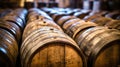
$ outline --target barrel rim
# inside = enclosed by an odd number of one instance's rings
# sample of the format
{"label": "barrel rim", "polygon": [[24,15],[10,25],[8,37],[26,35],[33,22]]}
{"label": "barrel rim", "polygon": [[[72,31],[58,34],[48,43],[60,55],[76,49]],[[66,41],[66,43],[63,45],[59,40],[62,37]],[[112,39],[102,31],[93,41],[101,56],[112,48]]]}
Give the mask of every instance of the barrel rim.
{"label": "barrel rim", "polygon": [[[69,43],[61,41],[55,41],[55,43],[59,42],[57,43],[65,43],[70,45],[68,46],[73,46],[71,47],[75,48],[75,50],[79,52],[76,52],[80,55],[83,62],[83,67],[85,62],[85,56],[84,58],[82,51],[77,47],[77,50],[75,45],[74,47],[71,43]],[[34,56],[40,48],[42,48],[48,44],[53,42],[49,42],[49,43],[44,44],[44,46],[38,48],[30,57],[31,58],[35,57]],[[26,66],[28,66],[30,65],[28,64],[32,62],[32,59],[29,59],[30,62],[26,63],[29,65]],[[63,45],[64,44],[62,44],[62,45]]]}

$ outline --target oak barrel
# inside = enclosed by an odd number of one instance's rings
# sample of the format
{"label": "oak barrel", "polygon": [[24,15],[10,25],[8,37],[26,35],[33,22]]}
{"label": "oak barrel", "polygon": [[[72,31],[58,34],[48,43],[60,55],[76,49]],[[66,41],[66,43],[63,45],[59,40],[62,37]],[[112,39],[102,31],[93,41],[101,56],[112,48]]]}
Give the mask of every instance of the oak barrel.
{"label": "oak barrel", "polygon": [[33,14],[33,16],[37,14],[41,16],[45,16],[44,17],[49,19],[52,20],[52,19],[48,14],[41,10],[37,8],[32,8],[28,10],[28,17],[32,16]]}
{"label": "oak barrel", "polygon": [[19,43],[19,41],[21,37],[21,32],[19,27],[14,23],[2,20],[0,20],[0,28],[2,28],[8,31],[15,36],[16,39]]}
{"label": "oak barrel", "polygon": [[61,17],[66,16],[66,14],[64,13],[57,13],[55,14],[54,14],[51,16],[56,23]]}
{"label": "oak barrel", "polygon": [[[80,22],[74,23],[72,26],[71,25],[68,31],[70,32],[70,34],[72,34],[72,37],[73,39],[76,39],[76,37],[80,35],[80,33],[84,32],[85,30],[97,26],[97,24],[88,21],[88,22],[82,22],[82,21],[79,21]],[[70,30],[70,31],[69,30]],[[79,34],[79,35],[78,35]]]}
{"label": "oak barrel", "polygon": [[83,22],[81,19],[77,18],[73,19],[71,19],[65,22],[62,27],[63,29],[67,34],[71,32],[68,31],[70,30],[69,27],[75,23],[80,21]]}
{"label": "oak barrel", "polygon": [[81,34],[79,36],[77,39],[77,41],[76,41],[79,45],[83,52],[87,58],[88,62],[87,61],[88,67],[118,67],[120,64],[120,59],[119,61],[120,57],[120,34],[118,30],[114,29],[109,29],[105,27],[101,27],[97,26],[98,27],[93,27],[88,29]]}
{"label": "oak barrel", "polygon": [[99,17],[97,18],[96,18],[92,20],[91,21],[99,25],[99,26],[103,26],[110,22],[111,21],[113,20],[110,18],[103,17]]}
{"label": "oak barrel", "polygon": [[26,22],[26,16],[28,12],[27,9],[23,8],[18,8],[14,10],[8,14],[6,15],[9,16],[7,15],[11,16],[15,16],[21,19],[22,19],[22,20],[25,26]]}
{"label": "oak barrel", "polygon": [[89,15],[84,17],[83,19],[87,21],[91,21],[91,20],[101,17],[103,17],[110,12],[106,11],[100,11],[98,12],[92,11]]}
{"label": "oak barrel", "polygon": [[116,11],[118,10],[111,12],[105,15],[105,17],[115,19],[119,16],[120,16],[120,11]]}
{"label": "oak barrel", "polygon": [[5,67],[15,67],[17,57],[18,53],[18,45],[16,40],[12,34],[6,30],[1,28],[0,29],[0,66]]}
{"label": "oak barrel", "polygon": [[32,31],[33,33],[33,31],[45,26],[54,27],[62,31],[62,30],[54,21],[47,19],[41,19],[43,20],[39,19],[37,20],[36,20],[32,22],[28,22],[28,23],[25,28],[23,33],[22,40],[24,40],[28,35],[29,37],[29,33],[30,35]]}
{"label": "oak barrel", "polygon": [[77,18],[73,16],[64,16],[60,18],[57,22],[57,24],[61,26],[62,27],[65,22],[71,19]]}
{"label": "oak barrel", "polygon": [[116,29],[120,30],[120,20],[113,20],[109,22],[104,26],[106,26],[111,29]]}
{"label": "oak barrel", "polygon": [[22,44],[21,49],[21,62],[23,67],[83,67],[84,65],[85,60],[83,55],[77,44],[76,44],[74,40],[73,40],[67,35],[62,31],[59,30],[53,27],[46,27],[48,26],[40,28],[39,29],[33,32],[31,32],[31,34],[27,37],[25,39]]}
{"label": "oak barrel", "polygon": [[4,20],[8,22],[12,22],[16,24],[18,27],[19,25],[19,27],[22,33],[22,29],[23,30],[25,25],[23,21],[21,21],[23,20],[18,17],[14,15],[9,15],[11,16],[7,15],[3,17],[3,21]]}

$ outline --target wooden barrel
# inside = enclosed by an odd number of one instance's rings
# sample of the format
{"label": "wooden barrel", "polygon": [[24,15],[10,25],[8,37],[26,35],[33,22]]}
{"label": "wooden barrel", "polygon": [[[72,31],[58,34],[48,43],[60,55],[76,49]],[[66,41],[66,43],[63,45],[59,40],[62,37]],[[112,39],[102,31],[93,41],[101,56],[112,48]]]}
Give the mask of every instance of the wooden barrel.
{"label": "wooden barrel", "polygon": [[94,12],[94,11],[92,12],[87,16],[86,15],[83,19],[87,21],[92,21],[90,20],[96,19],[97,16],[97,18],[102,17],[109,13],[110,12],[106,11]]}
{"label": "wooden barrel", "polygon": [[62,31],[62,30],[54,21],[46,19],[41,19],[43,20],[39,19],[32,22],[29,22],[26,26],[23,33],[22,40],[23,40],[28,36],[29,36],[30,33],[42,27],[47,26],[54,27]]}
{"label": "wooden barrel", "polygon": [[48,15],[48,14],[41,10],[37,8],[32,8],[28,10],[29,14],[28,12],[28,17],[33,16],[31,15],[37,14],[45,17],[51,20],[53,19]]}
{"label": "wooden barrel", "polygon": [[33,8],[29,9],[28,13],[29,11],[27,18],[27,22],[33,21],[41,18],[41,19],[45,19],[43,18],[48,19],[52,20],[53,19],[49,16],[47,16],[49,15],[44,12],[36,8]]}
{"label": "wooden barrel", "polygon": [[8,15],[7,17],[7,15],[3,17],[3,21],[4,20],[8,22],[12,22],[19,26],[19,27],[22,33],[22,29],[23,30],[25,25],[23,21],[21,21],[23,20],[18,17],[14,15]]}
{"label": "wooden barrel", "polygon": [[106,26],[111,29],[116,29],[120,30],[120,20],[113,20],[109,22],[104,26]]}
{"label": "wooden barrel", "polygon": [[23,42],[21,48],[21,62],[23,67],[50,67],[48,66],[55,67],[83,67],[84,65],[85,60],[84,59],[82,55],[82,53],[78,46],[77,45],[71,38],[61,31],[53,27],[49,27],[45,26],[47,27],[43,27],[33,32],[27,37],[26,38]]}
{"label": "wooden barrel", "polygon": [[46,19],[53,20],[45,16],[39,15],[41,14],[35,14],[31,15],[27,14],[29,15],[27,18],[27,22],[31,22],[38,19]]}
{"label": "wooden barrel", "polygon": [[101,27],[97,26],[97,27],[90,28],[85,31],[79,36],[77,41],[76,41],[79,45],[83,52],[86,56],[88,59],[88,63],[87,61],[88,67],[119,67],[120,63],[120,59],[119,61],[120,57],[120,34],[118,30],[105,28],[106,27]]}
{"label": "wooden barrel", "polygon": [[[87,29],[93,27],[97,26],[98,25],[94,23],[87,21],[89,22],[78,21],[80,22],[77,22],[72,25],[68,28],[69,34],[73,36],[71,37],[75,40],[77,36],[78,36],[82,33]],[[79,34],[79,35],[78,35],[78,34]]]}
{"label": "wooden barrel", "polygon": [[22,8],[18,8],[14,10],[7,15],[9,15],[16,16],[20,18],[20,20],[21,18],[24,23],[25,26],[26,22],[26,16],[28,12],[27,9]]}
{"label": "wooden barrel", "polygon": [[98,18],[103,16],[98,15],[94,15],[92,16],[87,16],[83,18],[83,20],[88,21],[94,20],[96,17]]}
{"label": "wooden barrel", "polygon": [[36,19],[36,16],[42,16],[48,19],[52,20],[52,18],[46,14],[33,12],[32,12],[28,13],[28,14],[27,18],[30,19],[35,17]]}
{"label": "wooden barrel", "polygon": [[51,16],[56,23],[61,17],[66,16],[66,14],[64,13],[61,14],[57,13],[59,14],[54,14]]}
{"label": "wooden barrel", "polygon": [[[77,18],[73,19],[71,19],[65,22],[62,27],[64,31],[68,34],[70,29],[69,28],[70,26],[77,22],[81,21],[81,19]],[[82,22],[83,22],[83,21],[82,20]]]}
{"label": "wooden barrel", "polygon": [[0,22],[0,28],[2,28],[8,31],[15,36],[16,39],[19,43],[19,41],[21,37],[21,32],[19,27],[14,23],[2,20]]}
{"label": "wooden barrel", "polygon": [[25,18],[27,13],[28,13],[27,9],[23,8],[18,8],[13,11],[22,19],[24,19]]}
{"label": "wooden barrel", "polygon": [[119,16],[120,16],[120,11],[114,11],[112,12],[111,12],[106,15],[105,16],[105,17],[115,19]]}
{"label": "wooden barrel", "polygon": [[[81,49],[85,49],[82,47],[84,47],[86,42],[83,42],[83,41],[85,38],[86,37],[90,35],[90,33],[94,33],[91,31],[93,31],[97,32],[95,33],[101,32],[101,28],[103,32],[104,31],[107,31],[105,30],[109,28],[104,27],[100,27],[99,26],[90,28],[87,29],[83,32],[77,37],[76,36],[76,41],[79,45],[81,48]],[[82,42],[84,45],[81,45]],[[92,38],[91,36],[90,38]],[[94,29],[95,29],[96,30],[94,30]],[[88,30],[88,31],[87,32],[87,30]],[[89,30],[90,30],[90,31],[89,32]],[[98,29],[98,32],[97,31]],[[99,30],[100,30],[100,31],[99,32]],[[83,35],[83,33],[84,33],[84,34]],[[87,41],[87,40],[86,39],[86,41]],[[86,45],[87,45],[87,44],[86,43]]]}
{"label": "wooden barrel", "polygon": [[62,27],[65,22],[71,19],[77,18],[73,16],[64,16],[60,18],[57,22],[57,24],[61,26]]}
{"label": "wooden barrel", "polygon": [[106,11],[91,11],[89,14],[89,16],[97,15],[102,16],[104,16],[108,14],[110,12]]}
{"label": "wooden barrel", "polygon": [[1,28],[0,29],[0,66],[7,67],[15,67],[17,57],[18,53],[18,45],[16,41],[16,40],[12,34],[5,30]]}
{"label": "wooden barrel", "polygon": [[39,20],[42,19],[40,20],[45,19],[49,19],[45,17],[38,14],[34,14],[34,15],[29,16],[27,20],[27,24],[30,22],[32,22],[39,19]]}
{"label": "wooden barrel", "polygon": [[111,21],[113,20],[110,18],[102,17],[98,17],[100,18],[96,18],[92,20],[91,21],[99,25],[99,26],[103,26],[110,22]]}
{"label": "wooden barrel", "polygon": [[39,16],[39,11],[34,11],[36,10],[32,11],[28,11],[28,17],[33,16],[31,15],[38,14]]}
{"label": "wooden barrel", "polygon": [[39,10],[37,9],[32,8],[28,10],[27,20],[28,19],[32,16],[34,16],[32,17],[33,19],[35,15],[36,17],[36,15],[40,15],[39,12]]}

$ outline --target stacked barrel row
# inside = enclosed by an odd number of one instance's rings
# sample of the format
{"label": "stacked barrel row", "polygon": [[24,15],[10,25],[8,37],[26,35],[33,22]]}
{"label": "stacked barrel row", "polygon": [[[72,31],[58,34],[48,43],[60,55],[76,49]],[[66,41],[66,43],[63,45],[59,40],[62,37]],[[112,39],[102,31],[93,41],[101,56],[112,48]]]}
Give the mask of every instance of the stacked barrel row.
{"label": "stacked barrel row", "polygon": [[57,18],[62,17],[60,16],[67,15],[74,16],[86,21],[91,21],[101,26],[107,26],[108,28],[119,29],[120,23],[119,25],[120,19],[120,11],[95,11],[87,10],[77,9],[63,8],[43,8],[41,9],[48,13],[51,17],[54,16],[53,19],[54,17],[56,23]]}
{"label": "stacked barrel row", "polygon": [[[11,10],[7,9],[9,10],[4,10],[6,11],[1,13],[3,13],[0,19],[0,66],[7,67],[15,67],[18,55],[18,46],[21,38],[23,27],[24,29],[25,24],[22,23],[25,23],[25,17],[27,13],[27,10],[23,9],[19,9]],[[5,14],[6,13],[8,14]]]}
{"label": "stacked barrel row", "polygon": [[120,17],[119,19],[120,15],[120,11],[115,11],[111,13],[109,13],[105,15],[104,12],[99,12],[92,15],[89,15],[84,18],[85,21],[90,21],[95,23],[99,25],[99,26],[103,26],[107,27],[111,29],[116,29],[120,30],[120,22],[119,24],[120,20]]}
{"label": "stacked barrel row", "polygon": [[[106,17],[104,17],[100,16],[102,17],[100,18],[95,16],[93,20],[95,21],[93,22],[89,21],[84,19],[84,20],[82,19],[81,21],[81,19],[74,16],[70,16],[70,15],[64,13],[58,12],[55,13],[55,11],[53,12],[49,12],[52,10],[48,10],[49,15],[54,19],[54,21],[62,27],[64,31],[65,32],[75,40],[79,46],[80,50],[81,49],[85,56],[87,61],[87,67],[119,67],[120,65],[120,31],[116,29],[112,29],[108,26],[99,26],[99,24],[100,22],[101,25],[103,20],[104,23],[107,23],[107,20],[106,22],[105,19],[101,19]],[[120,21],[118,20],[114,20],[110,18],[107,18],[108,20],[112,20],[110,21],[108,21],[109,24],[109,22],[114,21]],[[90,16],[85,19],[90,18],[93,16],[91,14]],[[80,13],[82,14],[78,16],[83,16],[84,13]],[[119,26],[117,23],[116,26],[118,25]],[[99,12],[98,14],[100,14]],[[99,23],[97,22],[99,21]],[[113,26],[112,28],[114,28]],[[46,11],[47,13],[47,10]]]}
{"label": "stacked barrel row", "polygon": [[85,58],[82,53],[75,41],[66,34],[63,31],[52,19],[51,17],[50,17],[44,12],[39,9],[35,8],[32,8],[28,10],[27,23],[27,24],[24,30],[22,38],[22,43],[20,52],[22,67],[84,67],[86,65],[85,62]]}

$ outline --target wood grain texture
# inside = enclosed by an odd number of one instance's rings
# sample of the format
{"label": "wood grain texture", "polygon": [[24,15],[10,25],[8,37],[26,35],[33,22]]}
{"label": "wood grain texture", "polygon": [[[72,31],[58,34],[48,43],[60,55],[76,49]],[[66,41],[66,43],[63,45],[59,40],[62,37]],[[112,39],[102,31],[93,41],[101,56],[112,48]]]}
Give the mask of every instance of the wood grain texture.
{"label": "wood grain texture", "polygon": [[58,43],[54,43],[52,44],[48,44],[48,46],[44,47],[44,48],[39,50],[38,53],[36,53],[32,60],[31,65],[31,67],[81,67],[84,65],[82,64],[83,62],[77,51],[75,51],[72,47],[67,45],[67,44],[62,45]]}

